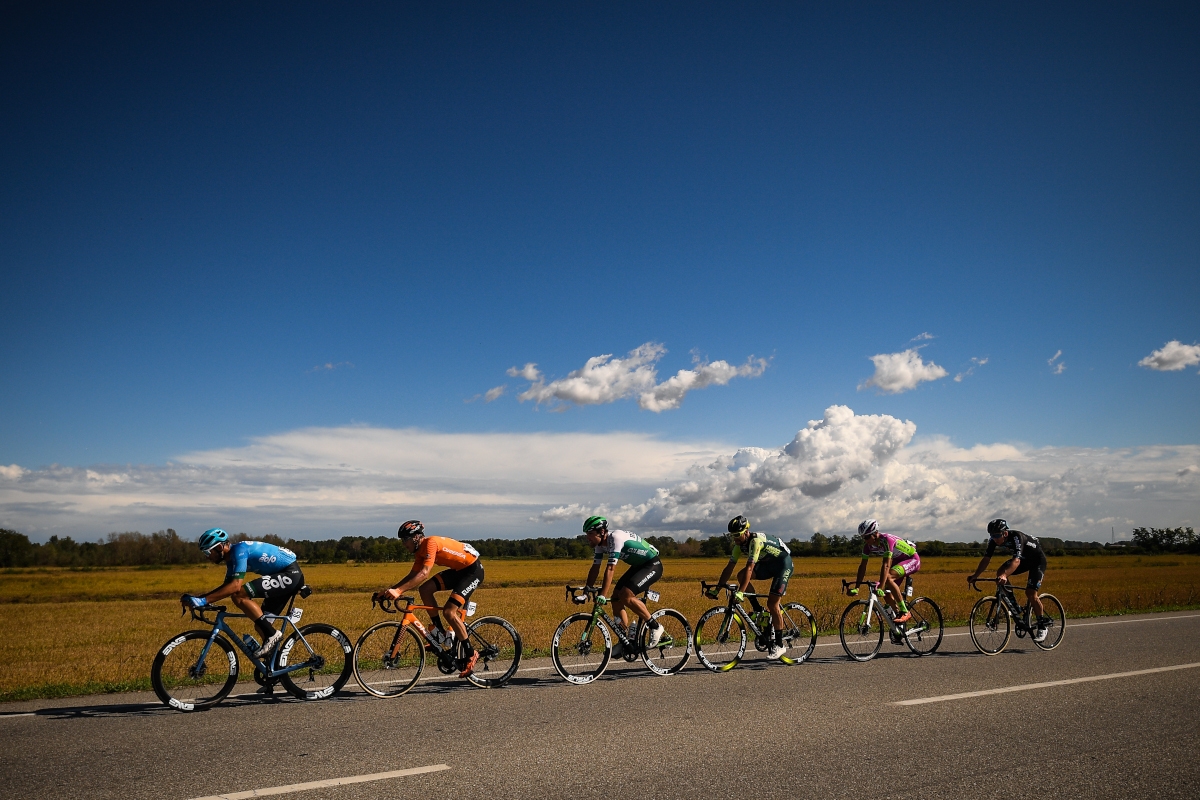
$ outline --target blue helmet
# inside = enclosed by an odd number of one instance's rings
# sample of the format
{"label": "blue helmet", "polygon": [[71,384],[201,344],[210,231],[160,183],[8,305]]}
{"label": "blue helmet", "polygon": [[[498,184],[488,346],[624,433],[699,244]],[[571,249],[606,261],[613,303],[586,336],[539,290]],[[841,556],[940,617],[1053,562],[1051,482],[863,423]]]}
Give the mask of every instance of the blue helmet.
{"label": "blue helmet", "polygon": [[225,530],[218,528],[214,528],[206,531],[199,537],[198,544],[200,549],[207,553],[220,544],[228,541],[229,535]]}

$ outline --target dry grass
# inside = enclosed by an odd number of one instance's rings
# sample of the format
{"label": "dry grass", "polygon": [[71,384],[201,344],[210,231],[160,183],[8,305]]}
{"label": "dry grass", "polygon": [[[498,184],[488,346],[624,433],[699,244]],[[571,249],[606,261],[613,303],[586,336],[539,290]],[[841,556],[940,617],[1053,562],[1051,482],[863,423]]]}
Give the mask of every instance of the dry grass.
{"label": "dry grass", "polygon": [[[11,571],[0,574],[0,700],[148,687],[148,669],[157,649],[174,634],[196,625],[180,618],[175,599],[181,592],[215,586],[222,578],[221,568],[213,566],[156,570],[112,569],[77,572],[62,570]],[[1058,596],[1072,617],[1200,606],[1200,556],[1052,558],[1044,590]],[[487,561],[485,586],[476,593],[480,614],[496,614],[510,619],[522,633],[527,650],[544,651],[559,620],[581,608],[565,602],[563,585],[585,579],[589,561]],[[312,565],[305,568],[306,579],[319,590],[303,602],[305,621],[326,621],[337,625],[353,638],[386,615],[370,608],[369,591],[397,580],[409,569],[407,564]],[[858,559],[798,559],[787,597],[812,608],[823,631],[834,629],[847,600],[840,592],[840,578],[854,578]],[[916,581],[916,592],[934,598],[942,608],[948,623],[964,621],[978,595],[968,589],[964,576],[975,568],[976,558],[928,558]],[[699,595],[698,578],[715,579],[724,562],[712,559],[674,559],[666,562],[667,576],[658,586],[663,604],[675,607],[693,621],[714,602]],[[869,577],[877,577],[878,564],[872,560]]]}

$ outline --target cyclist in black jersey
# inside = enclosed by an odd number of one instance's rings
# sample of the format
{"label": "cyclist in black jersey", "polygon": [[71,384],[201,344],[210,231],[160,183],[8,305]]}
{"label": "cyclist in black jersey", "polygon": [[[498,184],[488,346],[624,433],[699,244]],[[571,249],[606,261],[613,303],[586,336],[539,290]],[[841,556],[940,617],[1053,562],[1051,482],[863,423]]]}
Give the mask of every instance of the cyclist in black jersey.
{"label": "cyclist in black jersey", "polygon": [[973,583],[986,568],[997,547],[1007,544],[1014,554],[996,572],[998,583],[1005,584],[1010,576],[1028,572],[1027,583],[1025,589],[1027,599],[1038,620],[1037,629],[1032,637],[1037,641],[1042,641],[1046,638],[1049,619],[1045,616],[1043,604],[1037,593],[1043,581],[1047,563],[1046,556],[1037,538],[1016,530],[1010,530],[1005,519],[996,519],[989,522],[987,529],[990,539],[987,549],[974,574],[967,577],[968,583]]}

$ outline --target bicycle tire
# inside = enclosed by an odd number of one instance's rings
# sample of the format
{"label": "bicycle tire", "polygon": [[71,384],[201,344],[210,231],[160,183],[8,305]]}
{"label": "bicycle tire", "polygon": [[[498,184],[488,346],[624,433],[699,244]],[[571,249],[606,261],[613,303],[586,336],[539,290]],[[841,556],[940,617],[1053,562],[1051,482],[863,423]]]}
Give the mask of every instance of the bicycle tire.
{"label": "bicycle tire", "polygon": [[314,623],[305,626],[287,636],[277,649],[275,659],[278,668],[288,667],[289,662],[309,663],[308,667],[282,674],[280,678],[285,689],[295,697],[305,700],[320,700],[333,696],[345,685],[353,671],[352,646],[347,636],[336,627],[323,623]]}
{"label": "bicycle tire", "polygon": [[973,607],[969,619],[969,629],[971,640],[979,651],[986,655],[995,655],[1003,651],[1012,636],[1012,619],[1008,609],[993,596],[986,596],[978,600]]}
{"label": "bicycle tire", "polygon": [[480,688],[499,688],[508,682],[517,671],[521,660],[523,646],[521,637],[513,625],[506,620],[496,616],[484,616],[467,627],[468,639],[480,656],[472,672],[466,677],[467,681]]}
{"label": "bicycle tire", "polygon": [[[164,704],[181,711],[202,710],[214,706],[227,696],[237,681],[239,672],[238,661],[235,649],[225,636],[218,634],[206,654],[204,663],[198,673],[194,669],[199,663],[200,654],[211,634],[212,630],[192,630],[181,633],[164,644],[156,654],[151,670],[151,682],[156,695]],[[197,694],[210,689],[209,693]]]}
{"label": "bicycle tire", "polygon": [[577,685],[587,684],[597,679],[603,673],[609,662],[612,650],[612,635],[603,620],[597,619],[595,625],[588,631],[592,621],[592,614],[581,612],[564,618],[552,637],[551,650],[552,663],[560,676],[567,681]]}
{"label": "bicycle tire", "polygon": [[925,597],[918,597],[907,604],[912,618],[906,626],[905,642],[912,653],[922,656],[933,654],[939,647],[943,637],[943,618],[941,610],[934,601]]}
{"label": "bicycle tire", "polygon": [[718,606],[710,609],[699,618],[693,636],[693,642],[698,659],[708,669],[714,672],[726,672],[737,666],[745,655],[748,638],[746,626],[737,611],[728,612],[728,621],[726,617],[728,610],[726,606]]}
{"label": "bicycle tire", "polygon": [[856,661],[863,662],[868,661],[875,657],[881,648],[884,634],[884,625],[881,618],[882,607],[875,609],[868,623],[867,618],[870,602],[862,600],[857,600],[850,603],[844,611],[839,622],[839,636],[843,647],[848,656]]}
{"label": "bicycle tire", "polygon": [[1047,594],[1039,595],[1044,607],[1044,615],[1050,617],[1051,623],[1047,630],[1046,638],[1040,642],[1034,638],[1034,644],[1041,649],[1048,651],[1054,649],[1061,643],[1065,633],[1065,612],[1063,606],[1055,596]]}
{"label": "bicycle tire", "polygon": [[353,650],[352,659],[354,675],[359,686],[368,693],[381,698],[397,697],[409,691],[418,681],[425,665],[425,644],[414,628],[402,625],[396,621],[386,620],[369,628],[361,634]]}
{"label": "bicycle tire", "polygon": [[652,613],[651,618],[664,627],[663,635],[658,644],[652,648],[648,646],[649,636],[649,625],[640,625],[638,642],[644,663],[650,670],[659,675],[671,675],[680,671],[690,659],[692,631],[685,617],[675,609],[665,608]]}
{"label": "bicycle tire", "polygon": [[780,660],[785,664],[790,665],[800,664],[809,658],[815,649],[817,637],[817,627],[814,615],[804,605],[797,603],[790,603],[782,606],[781,611],[784,624],[784,641],[789,653],[794,649],[802,650],[798,655],[783,655]]}

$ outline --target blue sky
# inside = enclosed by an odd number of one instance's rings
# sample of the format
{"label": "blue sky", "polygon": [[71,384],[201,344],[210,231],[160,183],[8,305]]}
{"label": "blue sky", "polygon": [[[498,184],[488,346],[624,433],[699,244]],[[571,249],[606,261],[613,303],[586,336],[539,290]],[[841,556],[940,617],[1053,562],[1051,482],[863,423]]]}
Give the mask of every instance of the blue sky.
{"label": "blue sky", "polygon": [[[393,517],[428,516],[460,535],[569,533],[566,508],[609,509],[637,529],[709,532],[738,500],[672,516],[640,510],[646,498],[683,480],[685,469],[655,449],[731,456],[739,447],[780,448],[833,405],[916,424],[915,435],[846,486],[897,486],[887,461],[934,439],[956,451],[1005,443],[1027,455],[1005,474],[1034,483],[1096,461],[1103,475],[1054,507],[1014,506],[1046,529],[1084,537],[1105,525],[1200,523],[1191,467],[1199,461],[1198,369],[1188,348],[1200,341],[1200,14],[1191,5],[862,5],[857,7],[640,5],[243,6],[218,3],[3,11],[0,83],[7,114],[0,136],[0,294],[7,323],[1,345],[0,524],[43,536],[220,524],[303,535],[394,530]],[[504,463],[520,436],[550,436],[566,473],[581,434],[601,450],[629,435],[674,465],[630,480],[573,474],[553,493],[531,491],[553,480],[523,462],[507,465],[516,488],[444,463],[432,495],[383,496],[416,477],[377,463],[374,495],[346,478],[343,499],[320,504],[319,525],[279,511],[320,482],[271,493],[287,481],[259,473],[210,479],[240,487],[236,498],[174,474],[177,465],[247,463],[247,448],[309,430],[409,431],[481,437],[463,451],[435,437],[422,445]],[[505,372],[533,361],[549,383],[605,353],[620,357],[658,342],[657,383],[697,363],[769,360],[766,370],[688,392],[675,409],[644,411],[635,396],[600,404],[518,402],[528,383]],[[751,510],[796,533],[851,528],[851,516],[877,513],[868,494],[837,508],[760,498]],[[909,351],[946,375],[889,392],[870,385],[877,357]],[[897,514],[896,527],[966,537],[969,522],[925,508]],[[1161,488],[1160,502],[1120,506],[1109,482],[1128,472],[1129,484]],[[358,436],[324,461],[366,470]],[[981,489],[974,494],[942,475],[980,513],[1009,513]],[[1170,370],[1138,365],[1171,341],[1183,349]],[[1116,451],[1159,462],[1165,477],[1144,476]],[[287,461],[278,446],[249,460],[268,471]],[[1040,478],[1027,467],[1034,451],[1051,464]],[[1082,492],[1097,507],[1092,517],[1075,507]],[[502,384],[504,396],[463,402]],[[350,495],[374,512],[349,514]]]}

